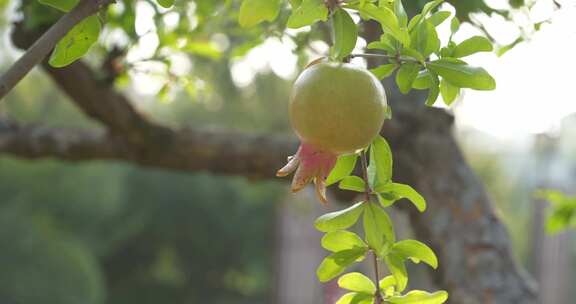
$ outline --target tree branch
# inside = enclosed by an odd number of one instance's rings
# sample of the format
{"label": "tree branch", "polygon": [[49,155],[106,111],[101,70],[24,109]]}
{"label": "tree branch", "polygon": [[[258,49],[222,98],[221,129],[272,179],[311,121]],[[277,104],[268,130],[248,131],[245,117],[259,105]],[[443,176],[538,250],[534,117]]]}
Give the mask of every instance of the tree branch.
{"label": "tree branch", "polygon": [[116,141],[108,137],[101,132],[77,129],[50,128],[37,125],[22,125],[2,117],[0,120],[0,153],[11,155],[24,159],[53,158],[72,161],[79,161],[99,159],[103,160],[110,159],[120,159],[125,157],[124,146],[120,141]]}
{"label": "tree branch", "polygon": [[297,147],[297,143],[282,136],[257,135],[220,131],[184,129],[172,130],[162,142],[149,143],[145,146],[134,145],[122,138],[98,131],[66,128],[52,128],[36,125],[21,125],[4,118],[0,122],[0,153],[24,159],[41,159],[52,158],[69,161],[110,160],[122,161],[152,167],[165,168],[182,171],[209,171],[217,174],[246,176],[252,178],[271,178],[275,176],[275,172],[283,163],[288,155]]}
{"label": "tree branch", "polygon": [[0,100],[2,100],[5,96],[21,79],[27,75],[32,68],[40,63],[50,52],[59,40],[65,36],[74,26],[87,17],[97,13],[100,8],[110,3],[112,0],[82,0],[76,7],[62,17],[31,46],[0,78]]}

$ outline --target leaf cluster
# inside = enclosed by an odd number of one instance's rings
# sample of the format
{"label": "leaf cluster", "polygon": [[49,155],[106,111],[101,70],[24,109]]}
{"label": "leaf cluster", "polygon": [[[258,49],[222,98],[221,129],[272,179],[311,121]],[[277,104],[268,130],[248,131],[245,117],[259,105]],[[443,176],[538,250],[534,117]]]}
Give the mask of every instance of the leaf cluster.
{"label": "leaf cluster", "polygon": [[[321,282],[327,282],[339,276],[349,267],[368,258],[370,254],[387,265],[391,275],[380,280],[377,284],[361,273],[353,272],[342,275],[338,280],[339,287],[349,291],[336,303],[372,303],[377,295],[387,303],[445,303],[448,294],[444,291],[432,293],[416,290],[404,293],[408,283],[408,275],[405,264],[408,260],[415,263],[423,262],[433,268],[438,268],[438,260],[433,251],[425,244],[415,240],[396,240],[392,220],[385,209],[401,199],[407,199],[422,213],[426,207],[426,202],[418,192],[408,185],[392,182],[393,159],[390,148],[385,139],[378,136],[366,151],[370,156],[367,172],[368,186],[363,178],[351,174],[356,166],[359,156],[356,154],[340,156],[327,181],[330,185],[338,183],[339,188],[357,192],[365,192],[368,188],[370,200],[359,202],[345,209],[323,215],[315,221],[315,228],[326,233],[321,242],[322,247],[331,252],[322,262],[317,269],[317,276]],[[356,225],[363,229],[363,237],[353,232]]]}

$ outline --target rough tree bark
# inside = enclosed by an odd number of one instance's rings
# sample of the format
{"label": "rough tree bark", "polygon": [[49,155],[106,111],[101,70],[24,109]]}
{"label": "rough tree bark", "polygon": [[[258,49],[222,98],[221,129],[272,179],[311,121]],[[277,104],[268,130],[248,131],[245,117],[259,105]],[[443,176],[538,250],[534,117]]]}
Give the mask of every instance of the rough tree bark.
{"label": "rough tree bark", "polygon": [[[464,159],[452,135],[452,117],[444,111],[406,102],[395,102],[393,106],[394,118],[386,123],[383,133],[393,148],[396,160],[395,179],[411,184],[426,197],[429,207],[425,214],[416,214],[410,210],[412,224],[417,238],[430,244],[438,255],[441,266],[433,272],[438,286],[450,292],[450,303],[536,303],[535,291],[530,282],[514,264],[510,247],[510,241],[505,228],[494,212],[492,204],[485,190]],[[208,131],[189,128],[174,129],[158,125],[146,118],[134,108],[127,98],[109,86],[101,83],[88,66],[80,62],[57,70],[45,66],[46,71],[64,92],[89,116],[101,122],[106,128],[106,132],[87,130],[53,129],[40,126],[23,126],[4,120],[0,125],[0,153],[17,157],[32,159],[49,157],[73,161],[102,160],[118,160],[148,166],[193,172],[202,170],[220,174],[247,176],[253,178],[273,178],[275,170],[283,165],[287,156],[294,152],[297,144],[295,140],[273,135],[254,135],[223,131]]]}

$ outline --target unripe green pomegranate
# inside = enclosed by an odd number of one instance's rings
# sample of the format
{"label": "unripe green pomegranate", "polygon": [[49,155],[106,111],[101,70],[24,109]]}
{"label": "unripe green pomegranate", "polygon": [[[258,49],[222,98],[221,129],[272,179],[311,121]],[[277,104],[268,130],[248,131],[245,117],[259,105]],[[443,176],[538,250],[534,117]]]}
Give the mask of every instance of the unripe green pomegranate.
{"label": "unripe green pomegranate", "polygon": [[285,176],[296,170],[292,185],[292,191],[300,190],[311,181],[315,182],[317,193],[321,201],[325,202],[325,180],[334,166],[339,155],[350,153],[368,146],[381,129],[385,118],[386,96],[383,88],[379,81],[367,70],[345,63],[318,63],[308,68],[299,76],[294,85],[289,106],[290,121],[301,142],[297,154],[290,158],[288,164],[277,172],[279,176]]}

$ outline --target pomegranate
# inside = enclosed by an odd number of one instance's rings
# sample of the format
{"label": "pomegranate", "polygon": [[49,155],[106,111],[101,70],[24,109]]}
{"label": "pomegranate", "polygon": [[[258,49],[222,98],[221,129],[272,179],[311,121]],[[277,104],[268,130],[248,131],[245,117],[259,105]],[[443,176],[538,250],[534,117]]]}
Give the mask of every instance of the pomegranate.
{"label": "pomegranate", "polygon": [[296,170],[291,187],[293,192],[299,191],[307,185],[310,181],[314,181],[317,195],[322,202],[326,202],[326,187],[325,180],[334,166],[339,155],[352,153],[369,145],[375,136],[379,133],[385,118],[386,97],[384,89],[378,79],[365,69],[346,63],[333,63],[325,62],[315,64],[305,69],[295,82],[289,102],[289,112],[291,125],[302,142],[295,155],[289,158],[287,165],[277,172],[277,176],[285,176]]}

